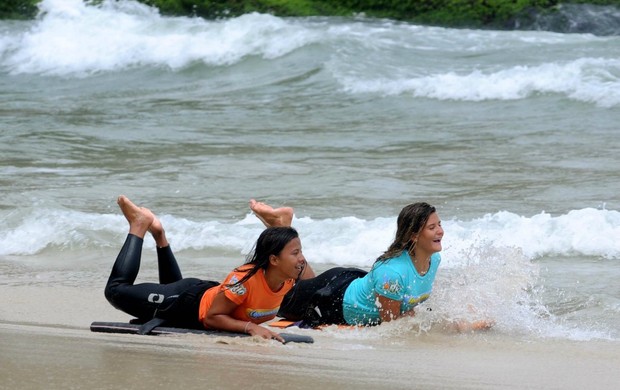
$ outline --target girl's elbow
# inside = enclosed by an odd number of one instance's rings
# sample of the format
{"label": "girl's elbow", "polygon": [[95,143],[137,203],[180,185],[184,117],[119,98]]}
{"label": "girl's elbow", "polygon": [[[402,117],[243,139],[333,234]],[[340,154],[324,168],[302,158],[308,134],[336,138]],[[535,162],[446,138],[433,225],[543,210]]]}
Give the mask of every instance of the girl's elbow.
{"label": "girl's elbow", "polygon": [[384,311],[380,313],[380,318],[382,323],[393,321],[399,317],[398,315],[390,311]]}
{"label": "girl's elbow", "polygon": [[217,320],[217,316],[209,315],[207,313],[207,315],[202,322],[204,327],[208,329],[209,328],[216,328],[217,326],[218,321]]}

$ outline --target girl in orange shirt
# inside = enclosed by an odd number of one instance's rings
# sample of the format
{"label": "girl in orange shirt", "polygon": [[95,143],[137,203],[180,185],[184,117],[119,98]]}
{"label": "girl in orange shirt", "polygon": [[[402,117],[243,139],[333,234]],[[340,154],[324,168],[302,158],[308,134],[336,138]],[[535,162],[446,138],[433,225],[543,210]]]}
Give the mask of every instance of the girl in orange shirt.
{"label": "girl in orange shirt", "polygon": [[[305,260],[297,231],[289,226],[292,219],[292,208],[283,208],[268,217],[271,224],[281,226],[266,228],[258,238],[254,249],[244,265],[233,270],[222,283],[191,278],[183,278],[160,222],[150,210],[137,206],[126,197],[121,195],[117,202],[129,223],[129,233],[113,267],[105,289],[105,296],[114,307],[136,317],[141,323],[156,318],[171,326],[214,329],[243,333],[284,342],[279,334],[259,325],[274,318],[286,293],[294,286],[296,280],[314,277],[314,272]],[[143,240],[147,231],[151,233],[157,245],[159,283],[146,283],[134,284],[139,270]]]}

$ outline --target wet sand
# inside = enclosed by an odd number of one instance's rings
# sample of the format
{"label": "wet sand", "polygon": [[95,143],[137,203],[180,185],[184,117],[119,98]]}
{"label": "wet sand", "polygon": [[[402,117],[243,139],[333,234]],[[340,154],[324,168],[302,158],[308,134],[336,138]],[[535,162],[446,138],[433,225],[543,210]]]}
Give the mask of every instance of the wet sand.
{"label": "wet sand", "polygon": [[89,330],[91,321],[127,321],[129,317],[111,307],[102,295],[104,279],[98,280],[91,286],[62,286],[47,283],[37,284],[33,277],[33,285],[0,286],[0,293],[6,304],[0,307],[0,387],[8,389],[60,389],[79,388],[102,389],[143,389],[191,386],[212,389],[247,388],[254,389],[394,389],[409,388],[434,389],[616,389],[620,379],[620,343],[615,341],[571,341],[509,336],[500,331],[465,334],[434,332],[420,334],[393,324],[357,330],[331,328],[321,331],[290,328],[285,331],[312,335],[316,343],[282,345],[274,341],[197,335],[151,336],[94,333]]}
{"label": "wet sand", "polygon": [[[486,389],[615,389],[620,381],[620,343],[600,341],[532,340],[512,339],[492,331],[480,334],[425,334],[378,337],[376,331],[356,331],[337,329],[322,331],[291,329],[291,332],[310,334],[316,339],[314,344],[280,344],[274,341],[194,335],[168,336],[144,336],[91,333],[88,326],[93,320],[126,321],[128,317],[108,306],[98,291],[66,287],[35,288],[23,286],[0,287],[0,293],[31,302],[42,302],[38,313],[3,308],[0,314],[0,376],[4,389],[88,388],[93,389],[136,389],[187,386],[214,389],[244,388],[251,389],[357,389],[361,388]],[[63,305],[69,305],[74,316],[62,317]],[[78,293],[82,294],[82,300],[70,300]],[[46,304],[46,297],[54,297],[53,302]]]}
{"label": "wet sand", "polygon": [[115,388],[158,388],[170,386],[187,386],[214,389],[242,388],[345,389],[371,388],[480,389],[615,389],[620,380],[618,344],[597,342],[515,342],[466,337],[418,337],[415,343],[374,342],[364,346],[356,341],[330,340],[330,335],[318,335],[313,345],[281,345],[276,342],[199,336],[142,336],[99,334],[91,333],[86,329],[45,327],[31,325],[2,323],[0,327],[0,368],[3,387],[8,389],[81,388],[102,389]]}

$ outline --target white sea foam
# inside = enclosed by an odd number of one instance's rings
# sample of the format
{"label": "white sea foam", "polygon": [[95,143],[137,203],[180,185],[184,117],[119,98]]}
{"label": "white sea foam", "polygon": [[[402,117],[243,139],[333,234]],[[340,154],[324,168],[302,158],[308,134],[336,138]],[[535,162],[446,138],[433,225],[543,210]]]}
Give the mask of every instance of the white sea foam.
{"label": "white sea foam", "polygon": [[[620,259],[620,211],[586,208],[555,217],[544,212],[531,216],[522,216],[506,211],[489,214],[470,220],[443,220],[445,232],[442,255],[444,267],[459,268],[479,261],[478,252],[501,248],[511,248],[519,250],[527,260],[532,260],[545,256],[591,256],[614,260]],[[3,225],[0,229],[0,255],[35,254],[48,247],[109,247],[117,244],[115,237],[126,233],[126,223],[121,215],[93,214],[63,210],[29,208],[18,211],[2,212]],[[306,255],[316,263],[368,267],[389,244],[395,232],[395,217],[382,217],[371,220],[364,220],[351,216],[317,221],[308,217],[295,218],[295,225],[302,237]],[[160,217],[165,224],[169,238],[174,241],[176,250],[220,250],[248,252],[263,226],[250,214],[241,222],[227,223],[216,221],[196,221],[164,215]]]}
{"label": "white sea foam", "polygon": [[235,63],[246,56],[255,55],[269,59],[279,57],[311,41],[313,36],[281,19],[269,15],[251,14],[222,21],[206,21],[199,18],[177,17],[162,17],[156,9],[133,1],[104,1],[98,6],[89,5],[79,0],[43,0],[40,4],[40,16],[31,29],[16,37],[3,39],[0,49],[3,58],[2,65],[16,74],[29,73],[80,77],[103,71],[115,71],[141,66],[166,67],[173,70],[182,68],[196,62],[212,65],[225,65]]}
{"label": "white sea foam", "polygon": [[348,77],[342,79],[345,90],[354,93],[379,93],[387,95],[410,94],[414,96],[448,100],[478,101],[489,100],[517,100],[540,94],[561,94],[576,100],[595,103],[601,106],[610,107],[620,104],[620,63],[617,59],[581,58],[567,63],[550,63],[534,66],[516,66],[497,71],[485,71],[475,70],[468,73],[459,73],[452,71],[401,79],[365,79]]}

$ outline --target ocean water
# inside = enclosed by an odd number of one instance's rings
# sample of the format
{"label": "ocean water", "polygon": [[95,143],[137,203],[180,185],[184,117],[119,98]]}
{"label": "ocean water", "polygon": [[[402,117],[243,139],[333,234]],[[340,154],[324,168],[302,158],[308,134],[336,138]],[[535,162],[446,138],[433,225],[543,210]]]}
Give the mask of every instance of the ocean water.
{"label": "ocean water", "polygon": [[[159,214],[186,275],[218,279],[243,260],[262,228],[246,207],[250,198],[295,208],[294,224],[300,231],[306,257],[319,270],[342,265],[368,268],[392,240],[397,213],[409,202],[426,201],[436,205],[445,229],[442,263],[432,297],[413,320],[412,338],[439,328],[448,320],[491,318],[496,322],[492,332],[499,337],[547,340],[620,340],[620,133],[620,39],[617,35],[565,34],[541,31],[480,31],[426,27],[387,20],[326,18],[281,18],[261,13],[214,21],[161,15],[154,9],[129,0],[104,1],[97,7],[76,0],[42,0],[40,17],[33,21],[0,21],[0,287],[49,290],[61,286],[89,293],[101,290],[128,229],[114,201],[122,193]],[[0,310],[0,322],[13,310],[36,311],[40,301],[21,301],[18,307]],[[154,263],[144,261],[144,278],[155,276]],[[152,242],[147,241],[145,256],[154,256]]]}

